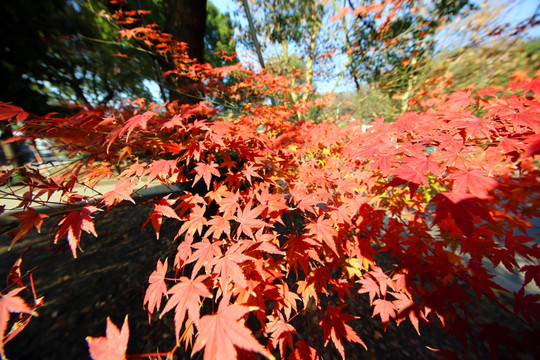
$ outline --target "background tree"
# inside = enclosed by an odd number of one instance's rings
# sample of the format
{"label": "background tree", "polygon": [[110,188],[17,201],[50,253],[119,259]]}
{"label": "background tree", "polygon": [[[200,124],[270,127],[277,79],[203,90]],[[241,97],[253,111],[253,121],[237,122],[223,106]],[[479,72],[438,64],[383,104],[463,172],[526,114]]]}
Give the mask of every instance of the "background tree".
{"label": "background tree", "polygon": [[[2,20],[0,26],[0,80],[6,85],[0,91],[0,99],[17,103],[34,113],[41,114],[53,111],[65,112],[74,105],[90,107],[118,104],[127,97],[153,99],[149,84],[154,83],[163,86],[161,97],[167,100],[174,87],[167,88],[163,78],[163,73],[174,68],[169,62],[159,60],[139,43],[118,38],[119,25],[108,14],[109,7],[99,0],[91,0],[79,2],[60,0],[41,2],[23,0],[3,2],[0,6]],[[191,54],[203,60],[203,52],[209,54],[209,62],[214,65],[223,64],[223,59],[214,51],[225,51],[227,55],[233,55],[235,48],[232,26],[228,16],[221,14],[212,4],[208,3],[209,13],[208,20],[205,12],[198,19],[190,17],[190,21],[209,22],[208,31],[204,32],[186,31],[190,37],[197,32],[197,37],[190,39],[181,35],[182,27],[174,33],[181,40],[194,43],[187,49],[201,54]],[[165,17],[165,7],[173,3],[161,1],[139,1],[142,10],[150,10],[145,19],[139,17],[132,25],[157,24],[163,28],[172,20]],[[186,14],[185,8],[178,13]],[[192,2],[200,7],[200,2]]]}
{"label": "background tree", "polygon": [[[126,96],[151,98],[151,94],[144,85],[144,79],[155,79],[150,58],[142,54],[135,61],[133,57],[137,52],[126,42],[118,42],[117,37],[117,28],[95,13],[105,10],[99,1],[91,0],[80,3],[62,0],[39,2],[22,0],[14,2],[4,2],[0,5],[2,20],[0,26],[0,38],[1,77],[2,83],[11,85],[2,87],[0,94],[1,99],[22,104],[30,111],[40,114],[51,111],[64,111],[66,103],[89,107],[118,103]],[[114,56],[120,51],[131,57]]]}

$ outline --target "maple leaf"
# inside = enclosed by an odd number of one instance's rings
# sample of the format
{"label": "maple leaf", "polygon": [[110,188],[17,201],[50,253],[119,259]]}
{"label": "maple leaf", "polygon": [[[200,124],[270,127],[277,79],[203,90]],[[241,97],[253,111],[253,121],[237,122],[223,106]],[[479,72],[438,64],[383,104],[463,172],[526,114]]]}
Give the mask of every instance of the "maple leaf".
{"label": "maple leaf", "polygon": [[199,325],[201,297],[211,298],[212,296],[204,282],[208,277],[208,275],[200,275],[194,279],[190,279],[184,276],[179,279],[179,283],[175,284],[166,294],[172,295],[168,301],[161,314],[161,317],[170,310],[174,308],[175,310],[175,326],[176,338],[179,339],[180,331],[184,323],[185,316],[187,311],[189,319],[196,325]]}
{"label": "maple leaf", "polygon": [[222,251],[219,245],[223,244],[223,240],[211,243],[206,239],[202,241],[191,245],[196,249],[188,259],[186,262],[186,264],[196,261],[192,274],[197,274],[201,267],[205,266],[207,273],[209,273],[211,268],[210,265],[214,258],[222,256]]}
{"label": "maple leaf", "polygon": [[368,273],[378,282],[380,288],[381,294],[384,298],[386,295],[387,287],[389,286],[393,288],[393,282],[382,270],[382,269],[376,266],[372,266],[373,270]]}
{"label": "maple leaf", "polygon": [[237,231],[237,236],[239,236],[243,233],[252,239],[254,239],[254,235],[252,231],[253,228],[260,228],[268,224],[267,223],[257,218],[263,210],[263,206],[258,206],[252,209],[251,210],[252,203],[250,200],[244,209],[238,208],[237,215],[235,219],[239,224]]}
{"label": "maple leaf", "polygon": [[414,327],[419,336],[420,334],[419,323],[419,319],[418,314],[422,316],[421,312],[418,307],[415,303],[411,301],[407,295],[400,293],[391,293],[397,299],[393,301],[394,306],[397,311],[397,316],[396,321],[398,325],[403,321],[405,316],[407,316]]}
{"label": "maple leaf", "polygon": [[111,206],[115,204],[124,200],[129,201],[135,204],[135,202],[131,197],[134,188],[137,183],[128,179],[123,179],[116,183],[114,190],[108,192],[103,195],[102,200],[106,206]]}
{"label": "maple leaf", "polygon": [[184,223],[180,229],[177,235],[178,236],[187,231],[193,235],[196,233],[202,234],[202,230],[204,225],[206,225],[207,221],[206,216],[205,218],[206,207],[205,205],[201,206],[196,205],[193,209],[189,216],[189,220]]}
{"label": "maple leaf", "polygon": [[146,111],[145,113],[136,115],[129,119],[126,123],[121,129],[119,133],[120,136],[124,134],[127,130],[126,143],[130,135],[133,130],[138,127],[142,129],[146,129],[147,123],[150,119],[156,115],[156,113],[151,111]]}
{"label": "maple leaf", "polygon": [[126,315],[121,331],[109,318],[107,318],[106,337],[92,337],[88,336],[86,340],[88,344],[90,355],[93,360],[123,360],[126,358],[125,354],[129,338],[129,333],[128,316]]}
{"label": "maple leaf", "polygon": [[522,160],[528,157],[533,157],[538,154],[540,154],[540,135],[534,135],[525,140],[528,145],[528,146],[526,150],[521,156]]}
{"label": "maple leaf", "polygon": [[395,306],[392,301],[389,301],[385,299],[378,299],[373,302],[374,306],[373,315],[374,318],[377,314],[380,316],[384,326],[385,331],[390,318],[395,318],[396,315]]}
{"label": "maple leaf", "polygon": [[80,238],[82,231],[92,234],[97,237],[92,217],[89,215],[100,210],[94,206],[86,205],[82,210],[70,212],[58,223],[59,228],[54,238],[54,243],[67,234],[68,243],[75,259],[77,256],[76,250],[79,246]]}
{"label": "maple leaf", "polygon": [[465,189],[468,189],[470,193],[481,199],[487,198],[487,191],[496,187],[498,183],[495,179],[488,177],[486,170],[476,169],[470,170],[458,170],[448,176],[449,179],[454,179],[455,181],[452,191],[458,193],[465,192]]}
{"label": "maple leaf", "polygon": [[255,165],[248,164],[243,172],[244,175],[250,184],[252,183],[252,177],[255,177],[262,178],[256,171],[260,168]]}
{"label": "maple leaf", "polygon": [[219,239],[223,233],[224,234],[230,237],[230,224],[228,219],[219,215],[211,217],[213,218],[206,223],[209,227],[204,236],[205,237],[212,235],[212,238]]}
{"label": "maple leaf", "polygon": [[296,270],[298,265],[299,265],[305,273],[309,273],[310,265],[310,259],[320,263],[319,254],[316,250],[319,246],[318,241],[306,236],[299,236],[291,235],[285,245],[287,250],[286,253],[286,257],[293,268]]}
{"label": "maple leaf", "polygon": [[196,175],[194,179],[193,184],[194,186],[202,177],[206,184],[208,189],[210,189],[210,183],[212,175],[219,177],[220,173],[218,169],[218,165],[212,161],[210,164],[202,163],[202,162],[197,164],[193,171],[195,171]]}
{"label": "maple leaf", "polygon": [[280,302],[284,305],[282,305],[286,320],[289,319],[293,310],[296,311],[297,309],[297,304],[296,302],[300,300],[300,297],[295,293],[289,290],[288,284],[284,282],[276,285],[276,289],[277,288],[280,295]]}
{"label": "maple leaf", "polygon": [[485,206],[483,202],[472,194],[451,192],[451,193],[444,192],[436,195],[432,201],[437,202],[436,215],[433,223],[437,224],[449,214],[451,215],[457,225],[465,235],[470,236],[474,230],[473,223],[472,214],[479,216],[487,221],[494,222]]}
{"label": "maple leaf", "polygon": [[371,304],[373,304],[373,302],[375,295],[380,296],[380,287],[378,283],[371,277],[370,276],[366,276],[366,277],[358,281],[358,283],[362,284],[362,286],[358,293],[369,293],[370,303]]}
{"label": "maple leaf", "polygon": [[500,324],[496,322],[490,322],[492,323],[480,324],[479,326],[481,330],[478,337],[487,339],[488,344],[492,359],[498,359],[499,349],[500,345],[505,345],[509,349],[515,348],[519,348],[520,344],[514,339],[509,335],[514,331],[504,325]]}
{"label": "maple leaf", "polygon": [[307,342],[303,340],[300,340],[295,343],[294,351],[289,355],[288,360],[314,360],[321,359],[316,350],[307,344]]}
{"label": "maple leaf", "polygon": [[167,271],[168,265],[168,260],[167,258],[163,264],[160,260],[158,260],[156,268],[152,273],[149,278],[149,286],[145,294],[143,305],[148,303],[147,309],[150,314],[154,313],[154,309],[159,310],[161,305],[161,301],[163,296],[167,291],[167,287],[164,280]]}
{"label": "maple leaf", "polygon": [[417,169],[407,165],[403,165],[392,172],[392,175],[404,180],[409,181],[415,184],[424,185],[429,185],[429,181],[425,175],[425,171]]}
{"label": "maple leaf", "polygon": [[192,254],[192,247],[191,247],[193,240],[193,235],[188,233],[187,233],[184,238],[180,243],[177,249],[177,253],[175,257],[174,263],[174,267],[179,270],[182,265],[183,265]]}
{"label": "maple leaf", "polygon": [[277,313],[277,315],[269,315],[268,320],[266,324],[266,332],[270,334],[270,343],[273,348],[279,347],[281,358],[284,359],[285,357],[285,346],[287,345],[291,348],[293,348],[293,342],[292,335],[297,333],[295,329],[292,325],[285,321],[281,313]]}
{"label": "maple leaf", "polygon": [[169,176],[176,171],[177,172],[181,172],[182,168],[183,167],[177,168],[177,160],[171,160],[159,159],[151,162],[148,167],[144,172],[143,176],[148,175],[147,179],[146,184],[150,184],[154,179],[159,178],[165,178]]}
{"label": "maple leaf", "polygon": [[367,351],[367,347],[355,331],[348,325],[345,323],[357,318],[349,314],[343,313],[340,312],[346,305],[340,305],[333,308],[328,304],[326,315],[320,322],[319,325],[323,330],[323,334],[326,346],[331,339],[332,341],[340,353],[342,358],[345,359],[345,354],[343,340],[344,339],[355,342],[362,345]]}
{"label": "maple leaf", "polygon": [[204,360],[223,360],[235,359],[237,355],[236,347],[249,351],[257,352],[269,359],[274,359],[271,353],[262,346],[252,335],[251,331],[242,324],[237,321],[247,313],[256,309],[250,307],[238,305],[230,305],[223,298],[219,305],[217,313],[210,315],[203,316],[199,321],[197,337],[194,344],[192,352],[194,354],[200,351],[204,348]]}
{"label": "maple leaf", "polygon": [[0,101],[0,121],[10,119],[14,117],[20,122],[23,122],[29,115],[28,113],[24,111],[21,107],[13,105],[10,104],[12,103],[7,103]]}
{"label": "maple leaf", "polygon": [[322,243],[328,245],[333,252],[339,256],[335,241],[335,237],[337,237],[337,232],[333,225],[333,221],[330,219],[325,219],[324,214],[318,218],[316,223],[312,223],[305,226],[309,230],[309,234],[313,235]]}
{"label": "maple leaf", "polygon": [[524,265],[520,270],[520,272],[525,272],[523,287],[529,283],[533,280],[538,287],[540,287],[540,265]]}
{"label": "maple leaf", "polygon": [[180,219],[174,210],[170,206],[175,202],[167,198],[171,195],[167,195],[167,196],[159,200],[158,204],[153,204],[153,210],[146,222],[142,225],[141,232],[149,221],[151,221],[155,231],[157,239],[159,239],[160,233],[159,233],[162,222],[164,216],[178,220]]}
{"label": "maple leaf", "polygon": [[17,212],[9,215],[19,219],[19,225],[15,232],[11,243],[9,247],[10,251],[17,241],[30,232],[34,227],[40,232],[43,220],[49,216],[44,214],[39,214],[36,210],[32,208],[28,208],[27,211]]}
{"label": "maple leaf", "polygon": [[307,308],[310,300],[313,298],[316,302],[318,306],[320,302],[317,292],[315,289],[315,285],[314,282],[309,282],[304,280],[300,280],[295,283],[298,285],[296,292],[300,295],[300,297],[303,303],[304,308]]}
{"label": "maple leaf", "polygon": [[469,90],[466,92],[462,91],[458,91],[453,93],[450,95],[447,103],[449,109],[455,111],[460,110],[460,107],[461,108],[465,109],[470,103],[474,101],[470,96],[472,92],[473,91]]}
{"label": "maple leaf", "polygon": [[251,257],[243,254],[239,249],[242,244],[238,243],[229,248],[223,256],[214,258],[210,264],[213,268],[213,273],[219,274],[219,280],[223,292],[227,292],[227,284],[229,280],[233,281],[234,283],[243,288],[247,288],[247,283],[242,268],[238,265],[249,260],[255,260]]}
{"label": "maple leaf", "polygon": [[22,313],[27,314],[36,315],[32,310],[25,302],[21,297],[17,296],[18,293],[24,289],[22,288],[18,288],[11,291],[5,295],[0,294],[0,358],[7,359],[4,350],[4,342],[6,337],[5,334],[7,329],[8,323],[10,317],[10,313]]}

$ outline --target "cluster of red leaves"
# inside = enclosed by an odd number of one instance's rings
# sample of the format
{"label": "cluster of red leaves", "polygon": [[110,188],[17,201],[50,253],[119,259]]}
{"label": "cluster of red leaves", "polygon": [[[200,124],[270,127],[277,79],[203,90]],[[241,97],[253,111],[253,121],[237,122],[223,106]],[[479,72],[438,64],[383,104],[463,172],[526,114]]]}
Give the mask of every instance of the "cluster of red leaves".
{"label": "cluster of red leaves", "polygon": [[[533,350],[540,296],[525,289],[528,282],[540,283],[539,247],[527,232],[539,206],[538,189],[540,141],[540,80],[529,80],[498,89],[454,93],[424,113],[405,113],[394,124],[377,119],[365,134],[354,121],[341,129],[332,122],[291,121],[299,109],[284,97],[274,106],[267,99],[286,90],[279,78],[236,67],[205,70],[209,86],[234,72],[238,81],[226,89],[229,96],[243,98],[249,90],[251,100],[240,114],[222,119],[219,109],[206,102],[193,105],[130,103],[114,114],[86,111],[67,118],[30,116],[11,104],[0,103],[0,120],[19,119],[23,136],[33,139],[44,135],[57,140],[69,154],[89,154],[59,175],[49,177],[29,168],[25,173],[28,189],[17,216],[22,222],[13,234],[13,244],[33,227],[40,228],[44,215],[36,202],[41,195],[60,192],[67,211],[49,215],[58,222],[53,237],[55,243],[65,238],[75,258],[84,232],[95,234],[93,213],[132,201],[135,188],[158,182],[166,186],[182,184],[184,190],[156,200],[149,218],[158,238],[164,217],[176,222],[179,231],[174,239],[160,239],[179,243],[173,262],[158,259],[143,303],[149,313],[164,316],[174,309],[175,337],[193,353],[204,351],[204,359],[229,359],[256,352],[268,358],[319,358],[330,342],[344,359],[347,340],[366,346],[350,324],[358,315],[379,317],[384,324],[409,320],[420,333],[420,325],[436,321],[464,340],[485,337],[495,356],[501,346],[512,352],[512,346]],[[473,314],[470,309],[488,299],[528,325],[530,333],[515,334]],[[109,349],[120,358],[124,357],[128,336],[127,321],[120,331],[109,321],[106,338],[88,339],[92,356],[96,359]],[[12,312],[30,312],[14,290],[0,297],[2,338]],[[524,274],[520,290],[511,294],[496,282],[494,267],[502,266],[510,272]],[[92,187],[104,178],[115,178],[119,181],[113,190],[93,199],[77,194],[77,183]],[[345,305],[355,296],[368,296],[374,313],[357,315]],[[305,339],[301,334],[304,328],[321,329],[321,338]],[[123,160],[129,164],[121,174],[115,176],[112,166]],[[211,87],[216,97],[225,90],[222,85]],[[13,172],[5,172],[0,179],[6,185]],[[499,295],[508,292],[506,302]]]}

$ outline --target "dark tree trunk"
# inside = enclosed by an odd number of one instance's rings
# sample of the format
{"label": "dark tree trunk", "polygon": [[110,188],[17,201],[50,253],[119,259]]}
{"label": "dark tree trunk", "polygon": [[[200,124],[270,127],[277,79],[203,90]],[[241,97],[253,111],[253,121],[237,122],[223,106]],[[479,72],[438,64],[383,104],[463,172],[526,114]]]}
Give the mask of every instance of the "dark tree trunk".
{"label": "dark tree trunk", "polygon": [[[190,58],[195,59],[201,64],[204,60],[204,39],[206,27],[206,21],[207,13],[206,8],[207,4],[207,0],[164,0],[163,4],[165,15],[165,31],[171,34],[174,40],[187,43],[188,47],[188,54]],[[186,77],[180,77],[175,82],[174,86],[179,91],[171,91],[169,96],[170,100],[177,100],[181,103],[196,103],[202,100],[200,88],[194,81]]]}
{"label": "dark tree trunk", "polygon": [[204,38],[205,34],[207,13],[206,8],[207,4],[207,0],[164,0],[163,4],[164,8],[166,25],[164,30],[172,35],[174,39],[188,44],[188,54],[191,58],[196,59],[201,63],[204,61]]}

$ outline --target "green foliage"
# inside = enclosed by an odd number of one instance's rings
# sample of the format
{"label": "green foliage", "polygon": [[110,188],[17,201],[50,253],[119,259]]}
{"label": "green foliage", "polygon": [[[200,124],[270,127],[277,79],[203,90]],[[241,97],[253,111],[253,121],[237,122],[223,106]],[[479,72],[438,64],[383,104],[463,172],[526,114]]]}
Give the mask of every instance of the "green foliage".
{"label": "green foliage", "polygon": [[[238,61],[235,56],[236,42],[233,38],[234,31],[230,17],[226,14],[221,14],[217,8],[209,1],[207,4],[207,15],[205,41],[205,61],[215,67],[225,65],[229,63],[235,63]],[[235,57],[230,61],[225,61],[222,55],[231,56]]]}

